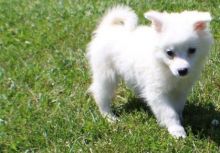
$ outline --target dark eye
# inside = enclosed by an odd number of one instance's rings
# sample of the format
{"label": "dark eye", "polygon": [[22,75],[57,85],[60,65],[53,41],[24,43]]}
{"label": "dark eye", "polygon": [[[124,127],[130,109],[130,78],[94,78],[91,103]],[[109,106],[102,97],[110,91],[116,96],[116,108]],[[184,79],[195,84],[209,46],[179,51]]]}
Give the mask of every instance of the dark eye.
{"label": "dark eye", "polygon": [[196,48],[189,48],[188,51],[189,54],[194,54],[196,52]]}
{"label": "dark eye", "polygon": [[175,55],[174,51],[170,49],[168,49],[167,48],[166,53],[169,57],[174,57]]}

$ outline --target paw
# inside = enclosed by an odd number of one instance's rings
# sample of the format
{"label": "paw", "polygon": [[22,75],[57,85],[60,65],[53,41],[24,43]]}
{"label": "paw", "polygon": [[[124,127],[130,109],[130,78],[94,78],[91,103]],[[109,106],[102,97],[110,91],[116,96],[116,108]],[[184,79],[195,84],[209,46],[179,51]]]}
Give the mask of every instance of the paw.
{"label": "paw", "polygon": [[115,122],[119,121],[118,117],[117,117],[112,113],[106,113],[101,115],[106,119],[107,119],[108,122],[113,123],[117,123]]}
{"label": "paw", "polygon": [[109,120],[107,121],[111,123],[115,123],[119,121],[120,121],[118,117],[114,116],[106,116],[106,119]]}
{"label": "paw", "polygon": [[186,133],[183,127],[179,125],[175,125],[168,128],[169,133],[173,136],[173,137],[178,139],[179,138],[185,138],[186,137]]}

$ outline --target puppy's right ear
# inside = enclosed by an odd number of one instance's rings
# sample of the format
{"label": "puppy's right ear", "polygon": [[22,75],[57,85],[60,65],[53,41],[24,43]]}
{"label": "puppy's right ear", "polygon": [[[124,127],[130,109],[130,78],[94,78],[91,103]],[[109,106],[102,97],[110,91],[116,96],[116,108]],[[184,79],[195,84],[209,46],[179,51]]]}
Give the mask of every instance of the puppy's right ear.
{"label": "puppy's right ear", "polygon": [[199,12],[198,15],[198,19],[194,24],[194,30],[198,32],[205,30],[208,26],[212,19],[212,18],[209,12]]}
{"label": "puppy's right ear", "polygon": [[163,25],[161,17],[162,17],[162,13],[155,11],[150,11],[145,13],[144,12],[144,17],[149,20],[151,21],[153,26],[157,32],[161,32],[162,31],[162,27]]}

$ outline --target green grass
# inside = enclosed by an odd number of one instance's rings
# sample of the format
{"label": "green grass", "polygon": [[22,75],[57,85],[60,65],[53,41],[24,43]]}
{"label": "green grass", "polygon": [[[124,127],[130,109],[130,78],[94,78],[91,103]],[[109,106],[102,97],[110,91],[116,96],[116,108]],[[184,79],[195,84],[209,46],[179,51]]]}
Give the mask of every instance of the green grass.
{"label": "green grass", "polygon": [[[215,127],[210,124],[213,118],[220,120],[220,17],[220,0],[189,0],[185,1],[179,0],[151,0],[122,0],[118,1],[114,0],[105,1],[85,0],[0,0],[0,7],[0,152],[124,152],[216,152],[220,152],[220,127]],[[215,40],[210,57],[200,80],[194,87],[190,96],[184,114],[185,119],[184,124],[188,134],[187,138],[183,140],[175,140],[168,134],[167,130],[159,127],[149,109],[139,103],[132,93],[121,85],[113,104],[114,111],[120,116],[121,121],[116,124],[109,124],[101,117],[93,99],[85,93],[90,83],[90,75],[85,55],[86,44],[90,41],[91,34],[104,11],[111,6],[119,3],[130,5],[138,14],[140,18],[140,23],[145,24],[149,23],[143,18],[143,13],[150,9],[173,11],[192,10],[211,11],[213,18],[211,25]]]}

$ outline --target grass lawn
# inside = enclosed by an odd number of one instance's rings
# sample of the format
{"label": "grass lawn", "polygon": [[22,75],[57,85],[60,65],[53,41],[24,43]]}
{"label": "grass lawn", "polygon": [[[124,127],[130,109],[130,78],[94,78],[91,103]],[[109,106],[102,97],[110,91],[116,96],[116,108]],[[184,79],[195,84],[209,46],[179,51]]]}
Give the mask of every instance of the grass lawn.
{"label": "grass lawn", "polygon": [[[0,152],[89,152],[93,153],[100,152],[194,152],[202,153],[213,152],[220,152],[220,126],[211,126],[212,119],[220,119],[220,0],[214,0],[136,0],[37,0],[0,0]],[[113,106],[114,110],[120,117],[121,121],[116,124],[110,124],[102,118],[92,98],[85,93],[90,83],[90,75],[87,61],[85,57],[86,45],[90,40],[92,32],[96,26],[97,21],[108,7],[119,3],[129,5],[138,13],[141,24],[148,24],[142,14],[149,9],[173,11],[192,10],[211,11],[213,18],[211,26],[215,40],[209,59],[201,78],[194,87],[188,99],[188,103],[184,112],[184,123],[188,136],[185,140],[176,140],[169,135],[167,130],[158,126],[154,117],[147,107],[141,103],[122,83],[117,91]]]}

